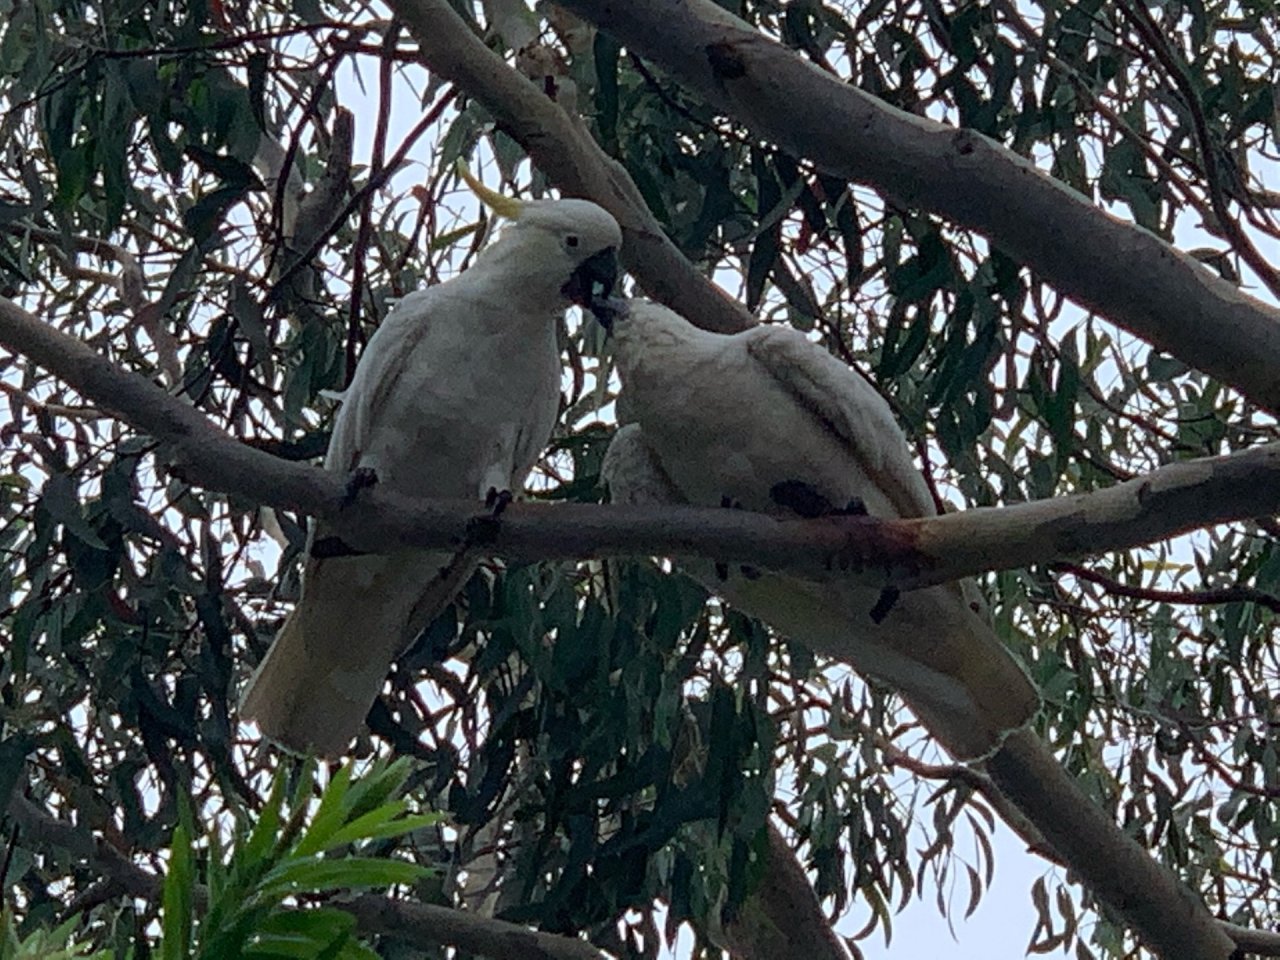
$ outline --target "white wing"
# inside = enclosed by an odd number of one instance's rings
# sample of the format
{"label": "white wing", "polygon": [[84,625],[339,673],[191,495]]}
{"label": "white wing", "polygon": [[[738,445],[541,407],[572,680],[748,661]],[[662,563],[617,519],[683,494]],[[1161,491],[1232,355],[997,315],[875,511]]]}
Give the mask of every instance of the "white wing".
{"label": "white wing", "polygon": [[[1025,674],[980,616],[971,611],[950,588],[936,587],[902,594],[884,623],[873,623],[868,613],[879,597],[879,589],[853,581],[816,582],[760,570],[747,577],[731,566],[718,566],[706,560],[682,560],[679,565],[687,574],[740,611],[760,619],[817,652],[842,660],[861,672],[892,683],[952,755],[964,759],[979,758],[998,746],[1009,732],[1026,724],[1038,709],[1039,697]],[[686,501],[665,471],[639,425],[630,425],[618,430],[605,456],[601,474],[615,503],[657,506]]]}
{"label": "white wing", "polygon": [[927,485],[910,456],[904,435],[885,400],[858,374],[790,327],[763,325],[747,333],[747,351],[771,377],[807,409],[823,420],[857,459],[867,475],[895,506],[902,517],[935,515],[938,510]]}
{"label": "white wing", "polygon": [[350,385],[344,393],[325,461],[326,469],[348,472],[360,465],[360,457],[368,447],[370,435],[387,398],[395,388],[399,378],[414,350],[427,333],[433,311],[444,308],[445,297],[440,286],[412,293],[403,298],[387,316],[367,344]]}

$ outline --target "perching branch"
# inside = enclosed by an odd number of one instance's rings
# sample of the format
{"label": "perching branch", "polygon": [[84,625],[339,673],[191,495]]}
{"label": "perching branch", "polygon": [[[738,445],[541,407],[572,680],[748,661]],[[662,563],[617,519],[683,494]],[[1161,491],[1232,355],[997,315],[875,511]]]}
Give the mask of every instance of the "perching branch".
{"label": "perching branch", "polygon": [[726,333],[748,328],[755,322],[749,313],[710,282],[670,241],[648,208],[627,171],[604,152],[580,124],[574,123],[559,105],[482,43],[446,0],[390,0],[391,9],[404,21],[419,45],[421,59],[432,73],[458,85],[490,112],[504,131],[524,148],[538,168],[567,195],[589,198],[611,212],[623,228],[622,260],[649,296],[678,310],[698,326]]}
{"label": "perching branch", "polygon": [[[943,582],[978,573],[1135,547],[1206,526],[1280,513],[1280,443],[1271,443],[1224,456],[1175,463],[1104,490],[999,508],[979,508],[932,518],[888,521],[865,517],[832,517],[813,520],[776,520],[743,511],[676,506],[659,508],[576,504],[517,504],[508,509],[485,551],[516,560],[556,560],[660,555],[737,562],[823,580],[852,576],[905,589]],[[10,301],[0,298],[0,343],[51,371],[88,399],[160,441],[175,470],[192,483],[277,508],[293,509],[326,520],[355,551],[382,552],[405,546],[428,548],[456,547],[466,539],[478,505],[468,500],[415,500],[373,488],[345,507],[345,478],[273,456],[228,437],[199,412],[140,376],[121,369],[80,341],[45,324]]]}
{"label": "perching branch", "polygon": [[901,111],[814,66],[709,0],[622,3],[614,0],[559,0],[561,5],[601,27],[755,133],[816,164],[825,173],[872,186],[901,206],[931,211],[985,235],[1067,295],[1147,341],[1229,385],[1271,412],[1280,412],[1280,311],[1262,304],[1146,230],[1114,218],[1025,159],[975,131],[958,129]]}

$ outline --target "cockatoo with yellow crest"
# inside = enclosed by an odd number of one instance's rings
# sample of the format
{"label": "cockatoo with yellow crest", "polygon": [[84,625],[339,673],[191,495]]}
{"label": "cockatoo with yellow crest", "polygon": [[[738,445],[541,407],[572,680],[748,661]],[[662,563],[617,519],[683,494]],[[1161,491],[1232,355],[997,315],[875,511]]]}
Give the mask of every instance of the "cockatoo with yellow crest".
{"label": "cockatoo with yellow crest", "polygon": [[[482,201],[510,224],[465,272],[445,282],[406,296],[388,315],[366,346],[339,410],[325,460],[326,470],[374,480],[379,486],[408,496],[485,499],[494,493],[519,489],[549,439],[559,411],[561,372],[556,326],[566,307],[609,294],[615,280],[622,232],[612,216],[596,204],[580,199],[517,201],[486,189],[460,166],[459,170]],[[356,555],[321,524],[311,524],[300,599],[249,684],[241,705],[241,719],[256,722],[264,735],[291,750],[335,757],[346,750],[381,689],[393,661],[454,595],[474,569],[475,558],[411,549],[387,555]]]}
{"label": "cockatoo with yellow crest", "polygon": [[[628,411],[637,421],[619,430],[604,460],[603,477],[616,501],[638,504],[687,503],[711,507],[725,503],[780,517],[816,516],[855,508],[886,519],[933,515],[936,505],[886,402],[855,372],[790,327],[762,325],[730,336],[700,330],[666,307],[643,300],[610,300],[593,305],[597,317],[608,329]],[[966,760],[986,755],[1035,715],[1039,702],[1035,687],[986,623],[973,583],[951,584],[906,592],[894,599],[858,579],[819,582],[788,575],[694,562],[685,569],[712,592],[798,641],[894,686],[953,755]]]}

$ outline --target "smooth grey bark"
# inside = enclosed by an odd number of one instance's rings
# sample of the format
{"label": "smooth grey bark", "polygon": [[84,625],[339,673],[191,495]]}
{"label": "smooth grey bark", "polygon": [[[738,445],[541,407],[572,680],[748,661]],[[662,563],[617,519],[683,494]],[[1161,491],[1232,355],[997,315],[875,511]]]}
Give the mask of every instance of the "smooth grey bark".
{"label": "smooth grey bark", "polygon": [[1144,229],[1111,216],[1022,157],[975,131],[951,127],[899,110],[820,69],[708,0],[558,0],[560,5],[609,32],[634,52],[662,66],[671,76],[759,136],[812,161],[822,172],[874,187],[899,205],[930,211],[980,233],[1070,297],[1159,348],[1231,386],[1265,409],[1280,413],[1280,312],[1258,301]]}
{"label": "smooth grey bark", "polygon": [[[1178,462],[1116,486],[1083,494],[909,520],[842,517],[781,521],[744,511],[675,506],[658,508],[583,504],[512,504],[492,538],[482,545],[486,553],[524,561],[660,555],[739,562],[820,579],[856,576],[908,589],[980,573],[1134,547],[1207,526],[1280,513],[1280,441],[1223,456]],[[61,332],[0,297],[0,344],[35,361],[105,410],[161,441],[161,453],[184,478],[209,489],[237,494],[261,505],[298,510],[332,524],[349,546],[372,553],[400,547],[451,548],[462,544],[480,505],[466,500],[416,500],[371,488],[347,506],[345,478],[314,467],[277,458],[229,437],[199,412],[141,376],[119,368],[79,340]]]}

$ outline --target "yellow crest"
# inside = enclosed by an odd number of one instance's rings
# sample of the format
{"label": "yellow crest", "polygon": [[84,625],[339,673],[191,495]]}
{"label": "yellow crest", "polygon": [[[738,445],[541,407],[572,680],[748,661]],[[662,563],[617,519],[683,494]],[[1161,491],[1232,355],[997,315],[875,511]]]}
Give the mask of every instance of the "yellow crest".
{"label": "yellow crest", "polygon": [[496,215],[513,220],[518,219],[524,207],[522,202],[514,198],[507,197],[487,187],[472,174],[463,160],[459,158],[456,163],[455,170],[482,203],[491,209]]}

